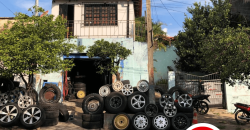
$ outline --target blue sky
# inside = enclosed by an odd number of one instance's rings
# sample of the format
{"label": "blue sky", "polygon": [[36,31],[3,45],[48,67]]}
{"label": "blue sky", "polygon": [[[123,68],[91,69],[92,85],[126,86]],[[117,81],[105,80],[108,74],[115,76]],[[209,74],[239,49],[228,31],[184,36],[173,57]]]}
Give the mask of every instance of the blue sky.
{"label": "blue sky", "polygon": [[[165,24],[162,27],[163,30],[166,31],[169,36],[173,36],[177,35],[179,30],[182,30],[183,23],[185,18],[184,13],[186,13],[190,18],[191,16],[187,11],[187,7],[191,7],[192,6],[194,2],[199,2],[203,5],[205,4],[205,0],[162,0],[163,4],[162,5],[161,0],[151,0],[151,12],[152,18],[154,22],[159,21]],[[29,16],[31,13],[27,11],[29,7],[30,8],[35,5],[35,0],[0,0],[0,17],[14,17],[14,15],[12,12],[18,12],[27,13]],[[51,13],[52,1],[53,0],[39,0],[39,6],[44,8],[45,10],[49,10],[49,14]],[[143,0],[142,11],[143,16],[146,9],[146,0]],[[206,0],[207,2],[210,0]]]}

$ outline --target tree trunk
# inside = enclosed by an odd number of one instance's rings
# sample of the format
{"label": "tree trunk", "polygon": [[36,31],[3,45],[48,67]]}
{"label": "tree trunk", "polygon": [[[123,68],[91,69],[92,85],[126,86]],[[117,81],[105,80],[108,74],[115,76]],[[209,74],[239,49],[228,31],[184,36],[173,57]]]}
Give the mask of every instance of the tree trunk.
{"label": "tree trunk", "polygon": [[120,81],[120,73],[118,71],[116,74],[116,80],[119,81]]}

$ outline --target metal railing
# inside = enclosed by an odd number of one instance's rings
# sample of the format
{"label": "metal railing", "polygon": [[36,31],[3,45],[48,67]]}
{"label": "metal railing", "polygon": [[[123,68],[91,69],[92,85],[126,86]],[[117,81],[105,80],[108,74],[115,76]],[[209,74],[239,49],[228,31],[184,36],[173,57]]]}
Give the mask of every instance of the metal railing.
{"label": "metal railing", "polygon": [[67,23],[67,29],[68,31],[66,35],[67,39],[70,36],[75,36],[78,38],[134,38],[135,36],[135,21],[133,20],[68,20]]}

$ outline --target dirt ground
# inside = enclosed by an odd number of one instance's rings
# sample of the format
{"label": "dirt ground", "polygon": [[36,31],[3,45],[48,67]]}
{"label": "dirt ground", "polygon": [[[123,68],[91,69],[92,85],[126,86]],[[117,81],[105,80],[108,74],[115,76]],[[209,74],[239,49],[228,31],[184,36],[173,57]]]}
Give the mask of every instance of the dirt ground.
{"label": "dirt ground", "polygon": [[250,130],[250,124],[242,125],[237,125],[236,121],[235,120],[234,114],[226,112],[228,111],[219,107],[216,108],[210,108],[208,114],[204,115],[197,115],[198,123],[208,123],[213,125],[217,127],[221,130]]}

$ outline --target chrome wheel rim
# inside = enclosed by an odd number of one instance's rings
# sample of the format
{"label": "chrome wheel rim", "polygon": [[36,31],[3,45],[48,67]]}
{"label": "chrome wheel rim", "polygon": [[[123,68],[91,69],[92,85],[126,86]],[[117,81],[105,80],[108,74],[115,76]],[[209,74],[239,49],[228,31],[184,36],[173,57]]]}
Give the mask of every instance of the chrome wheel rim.
{"label": "chrome wheel rim", "polygon": [[19,100],[18,101],[18,106],[23,109],[29,107],[31,105],[33,105],[33,99],[30,97],[26,95],[24,96],[23,97],[21,93]]}
{"label": "chrome wheel rim", "polygon": [[159,97],[159,102],[161,107],[165,107],[167,104],[167,100],[164,98],[168,95],[167,94],[163,94],[162,94],[160,99]]}
{"label": "chrome wheel rim", "polygon": [[99,89],[99,92],[100,96],[105,97],[109,95],[110,94],[110,90],[109,86],[105,85],[103,86]]}
{"label": "chrome wheel rim", "polygon": [[148,126],[149,122],[148,118],[144,115],[137,115],[134,119],[134,126],[139,129],[144,129]]}
{"label": "chrome wheel rim", "polygon": [[87,107],[90,112],[93,112],[97,110],[99,106],[99,101],[97,100],[92,100],[88,102],[88,106]]}
{"label": "chrome wheel rim", "polygon": [[192,105],[193,100],[192,99],[188,94],[183,94],[179,96],[178,99],[178,104],[182,107],[191,107]]}
{"label": "chrome wheel rim", "polygon": [[145,108],[145,112],[149,117],[153,117],[157,115],[158,111],[158,109],[156,105],[154,104],[148,104],[148,106],[147,104]]}
{"label": "chrome wheel rim", "polygon": [[115,96],[111,98],[110,101],[110,105],[111,107],[116,109],[120,107],[121,107],[122,103],[123,103],[121,97],[117,96]]}
{"label": "chrome wheel rim", "polygon": [[23,112],[22,117],[22,119],[25,124],[34,124],[40,120],[42,116],[42,112],[41,112],[40,108],[36,107],[31,107],[27,109]]}
{"label": "chrome wheel rim", "polygon": [[116,82],[112,84],[112,87],[114,91],[121,91],[123,87],[123,83],[120,81],[116,81]]}
{"label": "chrome wheel rim", "polygon": [[154,123],[155,127],[157,127],[159,129],[165,129],[167,127],[169,123],[167,117],[166,117],[162,115],[159,115],[154,118]]}
{"label": "chrome wheel rim", "polygon": [[4,93],[0,95],[0,106],[2,106],[6,104],[7,102],[8,104],[8,95],[5,93]]}
{"label": "chrome wheel rim", "polygon": [[131,100],[131,103],[132,107],[136,109],[140,109],[144,107],[146,102],[145,98],[141,95],[139,94],[135,95],[134,95]]}
{"label": "chrome wheel rim", "polygon": [[165,115],[168,117],[174,117],[177,113],[177,107],[176,109],[175,105],[171,104],[167,104],[164,108],[164,110],[163,110]]}
{"label": "chrome wheel rim", "polygon": [[147,81],[145,80],[141,80],[143,81],[139,81],[137,85],[137,87],[138,91],[143,92],[144,92],[148,91],[149,87],[149,85]]}
{"label": "chrome wheel rim", "polygon": [[131,95],[133,92],[133,87],[129,84],[125,84],[122,89],[122,93],[127,96]]}
{"label": "chrome wheel rim", "polygon": [[8,123],[13,121],[15,118],[16,120],[16,118],[18,114],[18,110],[16,106],[12,105],[7,105],[3,107],[2,107],[0,111],[0,121],[4,123]]}

